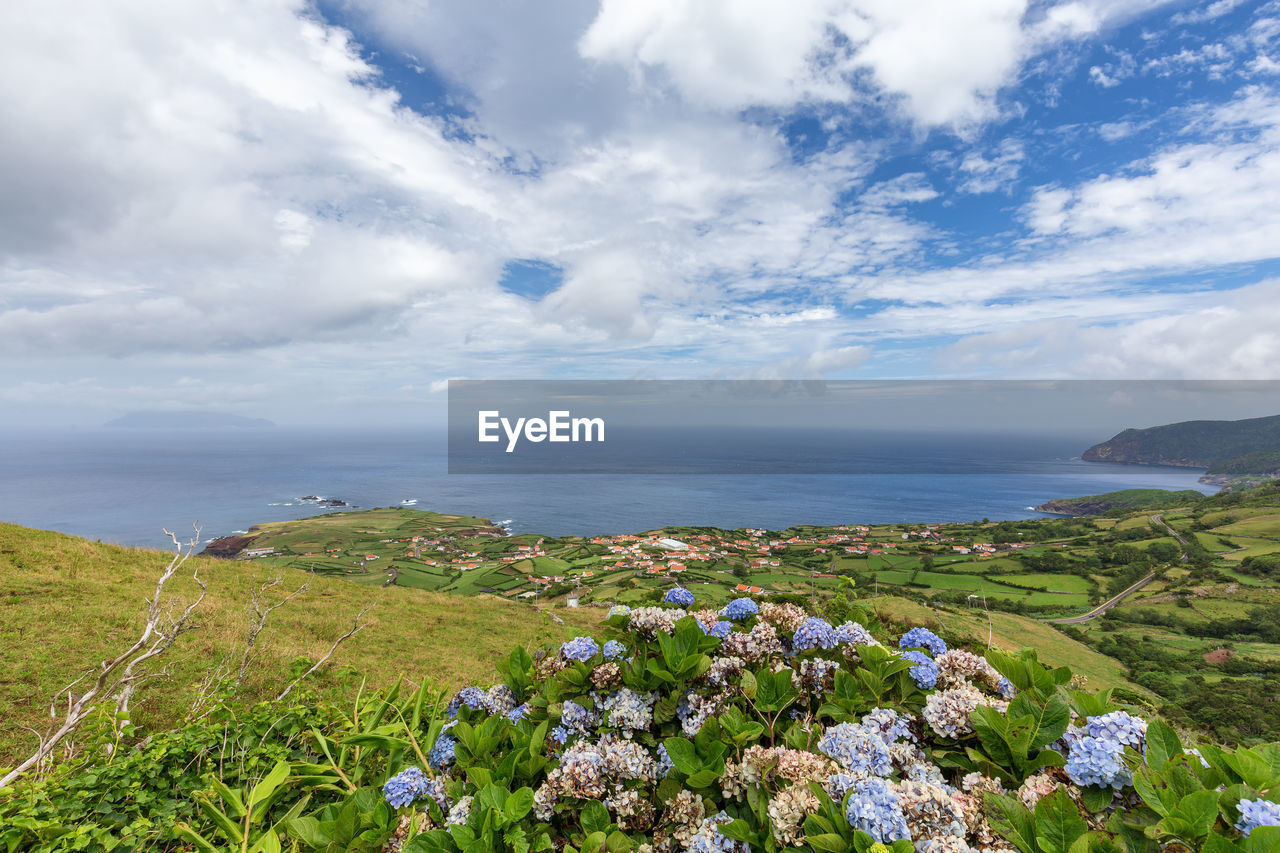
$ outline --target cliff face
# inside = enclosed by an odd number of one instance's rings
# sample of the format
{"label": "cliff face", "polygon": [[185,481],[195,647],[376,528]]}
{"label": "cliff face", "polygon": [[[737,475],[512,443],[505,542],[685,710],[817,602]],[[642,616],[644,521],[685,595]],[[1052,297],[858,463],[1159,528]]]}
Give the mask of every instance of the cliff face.
{"label": "cliff face", "polygon": [[1089,461],[1201,468],[1209,468],[1261,451],[1280,450],[1280,415],[1236,421],[1191,421],[1143,429],[1126,429],[1109,440],[1087,449],[1081,457]]}

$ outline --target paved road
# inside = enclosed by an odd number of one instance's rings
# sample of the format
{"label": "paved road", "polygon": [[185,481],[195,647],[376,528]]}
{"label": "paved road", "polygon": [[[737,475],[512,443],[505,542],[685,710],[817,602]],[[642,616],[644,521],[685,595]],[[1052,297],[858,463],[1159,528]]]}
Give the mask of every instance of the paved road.
{"label": "paved road", "polygon": [[[1085,614],[1075,617],[1045,620],[1045,621],[1062,624],[1077,624],[1090,621],[1118,604],[1125,598],[1142,588],[1154,579],[1155,574],[1151,573],[1117,595]],[[1186,562],[1188,558],[1187,548],[1189,544],[1184,537],[1168,524],[1164,522],[1162,514],[1156,514],[1149,517],[1152,523],[1163,527],[1179,542],[1183,549],[1183,553],[1180,558],[1180,562]]]}
{"label": "paved road", "polygon": [[1090,621],[1115,606],[1128,596],[1142,588],[1154,579],[1156,573],[1151,573],[1117,595],[1085,614],[1076,617],[1049,619],[1044,621],[1055,623],[1066,624],[1076,624]]}
{"label": "paved road", "polygon": [[1179,542],[1183,549],[1183,553],[1180,558],[1180,562],[1186,562],[1189,557],[1187,550],[1189,543],[1171,526],[1164,522],[1162,514],[1156,514],[1151,516],[1151,521],[1155,524],[1162,526]]}

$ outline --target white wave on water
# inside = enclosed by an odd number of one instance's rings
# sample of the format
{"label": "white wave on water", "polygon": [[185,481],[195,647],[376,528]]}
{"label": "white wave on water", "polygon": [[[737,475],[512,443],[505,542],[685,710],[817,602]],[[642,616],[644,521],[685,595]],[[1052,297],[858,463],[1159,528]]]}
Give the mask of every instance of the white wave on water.
{"label": "white wave on water", "polygon": [[509,529],[513,523],[512,519],[506,520],[493,522],[495,526],[504,528]]}
{"label": "white wave on water", "polygon": [[292,506],[295,505],[291,502],[274,502],[267,505],[270,506]]}

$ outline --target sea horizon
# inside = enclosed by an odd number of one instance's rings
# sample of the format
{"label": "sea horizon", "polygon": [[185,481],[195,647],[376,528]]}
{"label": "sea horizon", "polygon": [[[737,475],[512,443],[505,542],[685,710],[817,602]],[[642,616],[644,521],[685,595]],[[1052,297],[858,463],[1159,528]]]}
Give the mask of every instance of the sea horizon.
{"label": "sea horizon", "polygon": [[[758,527],[777,530],[798,524],[944,522],[1047,517],[1033,508],[1049,500],[1131,488],[1194,489],[1212,495],[1219,487],[1198,483],[1201,469],[1085,462],[1078,457],[1091,441],[1076,433],[1050,435],[927,432],[935,450],[928,460],[892,457],[905,452],[899,437],[871,431],[845,431],[859,440],[848,452],[878,463],[871,474],[744,474],[721,471],[683,474],[448,474],[444,433],[431,430],[273,427],[268,429],[150,430],[69,429],[64,431],[7,430],[0,438],[0,520],[129,546],[172,547],[163,528],[186,540],[199,522],[202,541],[243,532],[256,524],[307,517],[333,511],[299,499],[308,495],[344,501],[352,508],[399,506],[487,517],[514,533],[536,532],[554,536],[634,532],[668,526]],[[831,430],[782,430],[779,442],[811,469],[820,455],[803,456],[804,441],[830,440]],[[752,464],[759,444],[744,444],[741,454]],[[731,456],[733,431],[725,434]]]}

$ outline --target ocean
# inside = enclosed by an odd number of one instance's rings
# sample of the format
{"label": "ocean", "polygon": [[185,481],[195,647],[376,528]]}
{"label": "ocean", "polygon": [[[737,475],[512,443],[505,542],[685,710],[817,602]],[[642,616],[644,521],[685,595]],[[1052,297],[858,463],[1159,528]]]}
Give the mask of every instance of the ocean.
{"label": "ocean", "polygon": [[[933,435],[905,444],[901,434],[852,433],[835,444],[830,435],[796,430],[778,433],[769,445],[744,440],[739,448],[731,434],[718,439],[721,459],[769,454],[768,464],[783,472],[794,455],[801,471],[822,470],[822,461],[847,450],[860,461],[843,468],[874,472],[850,474],[781,473],[601,474],[449,474],[444,432],[276,429],[148,431],[118,429],[0,433],[0,520],[109,542],[152,547],[167,546],[164,527],[186,537],[198,521],[205,540],[246,530],[253,524],[306,517],[328,511],[297,499],[310,495],[341,499],[358,508],[398,505],[487,517],[513,531],[563,535],[633,532],[674,524],[781,529],[797,523],[833,524],[907,521],[936,522],[1044,517],[1031,508],[1047,500],[1139,487],[1217,491],[1198,482],[1199,470],[1083,462],[1077,457],[1098,435]],[[707,470],[731,471],[727,462]]]}

